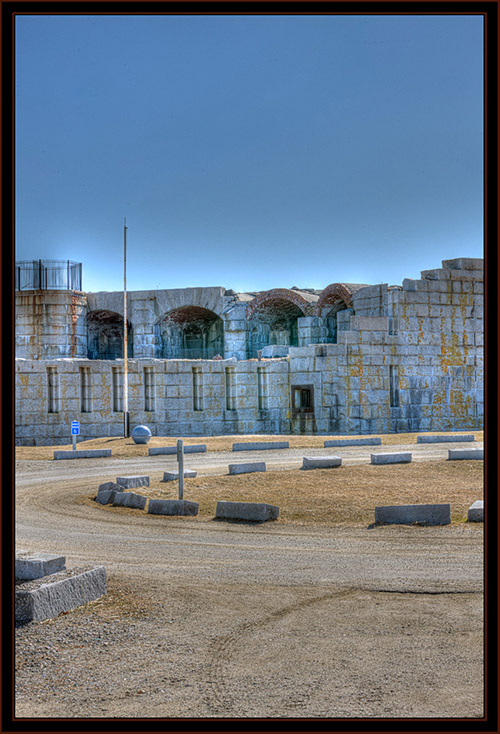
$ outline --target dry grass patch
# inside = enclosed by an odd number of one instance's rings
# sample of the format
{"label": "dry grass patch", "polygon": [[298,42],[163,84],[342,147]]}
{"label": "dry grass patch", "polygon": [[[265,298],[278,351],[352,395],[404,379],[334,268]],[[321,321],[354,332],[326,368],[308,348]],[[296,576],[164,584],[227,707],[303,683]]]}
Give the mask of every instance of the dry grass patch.
{"label": "dry grass patch", "polygon": [[[448,462],[447,461],[400,465],[391,465],[380,467],[369,465],[346,466],[334,469],[280,471],[231,476],[198,477],[184,480],[184,498],[199,503],[199,519],[214,518],[217,501],[266,502],[280,507],[279,522],[309,525],[368,525],[374,521],[374,507],[382,505],[450,503],[452,522],[464,522],[467,517],[467,510],[473,502],[483,497],[483,468],[481,463],[474,461]],[[139,488],[133,491],[154,499],[178,499],[178,481],[165,484],[156,482],[149,488]]]}
{"label": "dry grass patch", "polygon": [[[288,441],[290,448],[323,448],[325,440],[364,438],[371,436],[335,435],[324,435],[318,436],[294,435],[252,434],[248,435],[214,436],[210,437],[152,437],[148,444],[135,444],[131,438],[115,437],[107,437],[78,442],[78,450],[90,449],[112,449],[112,456],[118,458],[135,458],[148,456],[148,448],[155,447],[175,446],[178,438],[183,438],[185,445],[206,444],[208,452],[231,451],[233,443],[242,442]],[[16,460],[52,460],[54,450],[72,450],[72,442],[65,445],[30,447],[15,447]],[[382,445],[416,444],[418,433],[379,434],[382,440]],[[483,431],[464,431],[453,435],[473,434],[476,441],[483,441]],[[444,432],[431,432],[425,435],[452,435]]]}

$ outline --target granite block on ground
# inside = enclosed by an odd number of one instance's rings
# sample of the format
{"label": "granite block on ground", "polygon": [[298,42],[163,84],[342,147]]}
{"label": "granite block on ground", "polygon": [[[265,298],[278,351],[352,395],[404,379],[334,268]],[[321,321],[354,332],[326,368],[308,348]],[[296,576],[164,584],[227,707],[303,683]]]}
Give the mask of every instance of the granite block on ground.
{"label": "granite block on ground", "polygon": [[67,612],[90,601],[94,600],[106,593],[106,575],[104,566],[97,567],[81,567],[62,571],[42,579],[27,581],[17,584],[15,588],[15,621],[23,623],[41,621],[58,616],[62,612]]}

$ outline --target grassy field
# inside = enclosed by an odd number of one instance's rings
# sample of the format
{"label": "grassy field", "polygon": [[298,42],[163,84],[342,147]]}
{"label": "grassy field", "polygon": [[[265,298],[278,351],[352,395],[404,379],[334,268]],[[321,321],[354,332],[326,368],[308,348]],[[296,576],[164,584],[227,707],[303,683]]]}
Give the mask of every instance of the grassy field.
{"label": "grassy field", "polygon": [[[208,451],[218,452],[223,451],[231,451],[233,442],[289,441],[290,448],[322,448],[325,440],[349,438],[359,438],[363,436],[355,436],[323,435],[319,436],[301,435],[251,435],[218,436],[214,437],[189,437],[183,439],[186,445],[201,444],[206,444]],[[113,457],[124,458],[147,456],[149,447],[176,446],[177,437],[152,437],[148,445],[136,445],[131,438],[115,437],[108,437],[77,442],[78,450],[88,449],[111,448]],[[15,460],[52,460],[54,450],[72,450],[72,442],[65,445],[28,447],[15,447]],[[416,444],[419,433],[381,434],[382,446],[388,446],[402,444]],[[483,441],[483,431],[461,431],[452,435],[471,434],[475,436],[475,441]],[[446,432],[431,432],[425,435],[440,435]]]}
{"label": "grassy field", "polygon": [[[228,475],[185,479],[184,498],[199,503],[199,518],[204,520],[214,518],[216,503],[220,500],[270,503],[281,508],[278,522],[308,525],[368,525],[374,522],[374,506],[382,505],[451,503],[452,523],[466,522],[468,508],[473,502],[483,498],[483,463],[475,461],[448,462],[434,461],[426,463],[380,466],[366,465],[344,466],[339,468],[304,471],[299,469],[232,476]],[[133,490],[150,498],[178,499],[178,485],[176,481],[165,483],[152,480],[150,487]],[[99,505],[93,501],[96,491],[81,498],[82,502],[93,505],[104,512],[129,513],[138,511]]]}

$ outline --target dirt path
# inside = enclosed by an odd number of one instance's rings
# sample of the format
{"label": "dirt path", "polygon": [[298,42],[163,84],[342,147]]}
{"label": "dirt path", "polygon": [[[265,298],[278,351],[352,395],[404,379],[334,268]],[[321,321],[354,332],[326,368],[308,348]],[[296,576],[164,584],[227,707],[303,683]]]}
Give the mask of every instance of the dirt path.
{"label": "dirt path", "polygon": [[[86,562],[106,565],[109,592],[104,598],[47,622],[16,629],[17,673],[17,716],[130,717],[276,717],[339,718],[348,717],[481,717],[482,713],[482,529],[461,524],[438,528],[408,527],[314,527],[268,524],[256,527],[185,518],[174,519],[128,512],[110,513],[78,501],[96,462],[83,462],[86,479],[72,462],[19,462],[17,476],[16,547],[65,554],[68,566]],[[95,476],[115,471],[113,466],[99,464]],[[205,464],[207,471],[219,470],[217,462]]]}

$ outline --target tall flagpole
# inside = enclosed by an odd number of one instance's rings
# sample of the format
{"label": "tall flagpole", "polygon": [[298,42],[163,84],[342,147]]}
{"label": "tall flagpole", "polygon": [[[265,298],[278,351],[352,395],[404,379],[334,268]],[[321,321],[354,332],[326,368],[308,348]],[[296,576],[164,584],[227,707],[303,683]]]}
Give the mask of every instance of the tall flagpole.
{"label": "tall flagpole", "polygon": [[124,218],[124,437],[129,438],[129,424],[128,401],[128,340],[127,317],[127,304],[126,281],[126,232],[127,234],[126,218]]}

